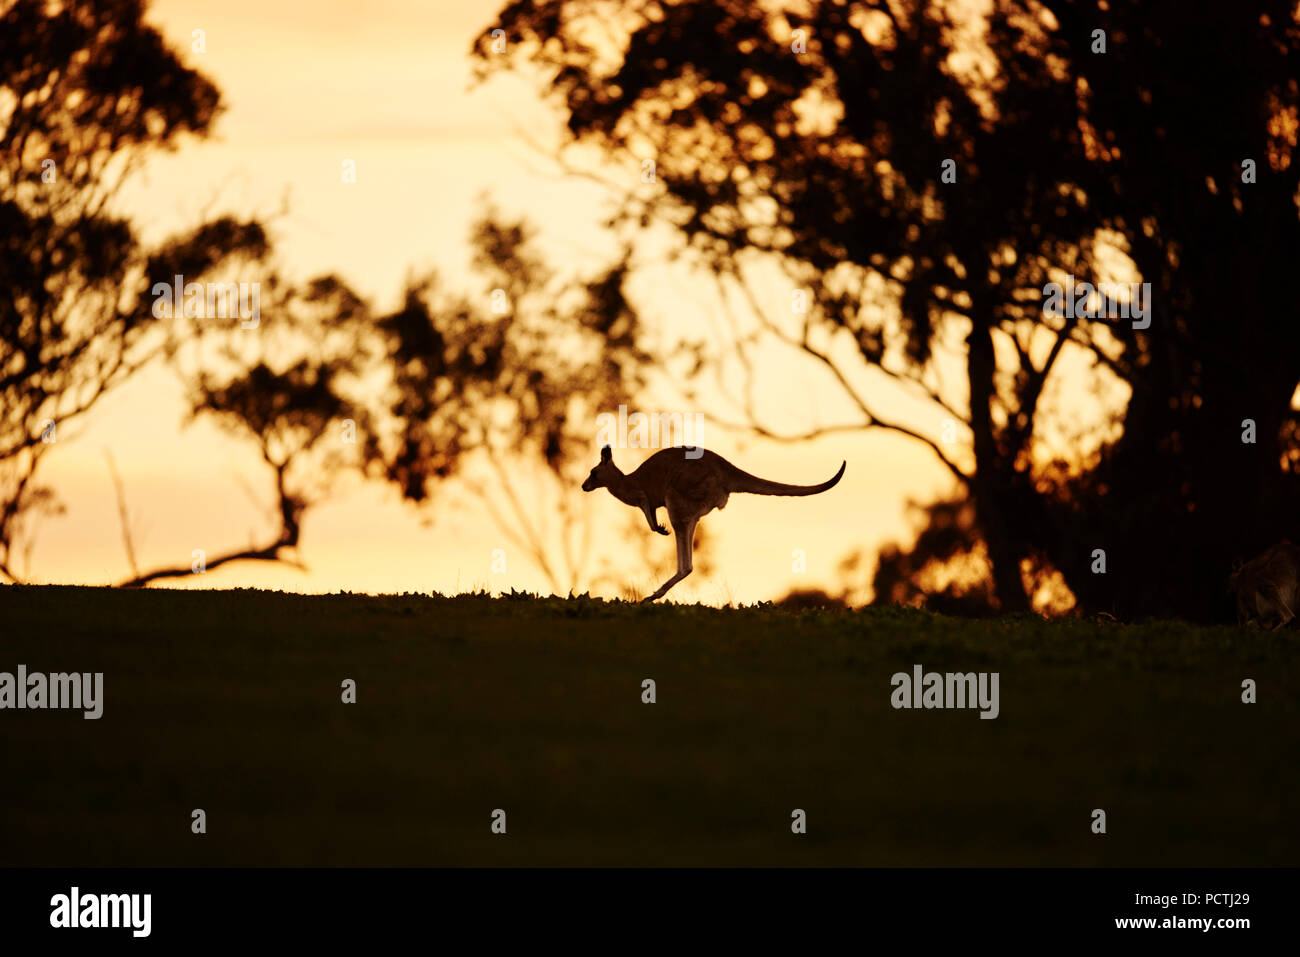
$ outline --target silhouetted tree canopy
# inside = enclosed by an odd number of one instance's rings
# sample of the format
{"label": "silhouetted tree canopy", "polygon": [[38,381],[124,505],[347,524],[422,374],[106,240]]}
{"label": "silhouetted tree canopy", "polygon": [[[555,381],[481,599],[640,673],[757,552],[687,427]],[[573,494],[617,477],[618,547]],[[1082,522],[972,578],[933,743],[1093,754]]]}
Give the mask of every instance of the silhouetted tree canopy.
{"label": "silhouetted tree canopy", "polygon": [[103,394],[150,359],[159,343],[148,335],[155,324],[147,294],[154,277],[181,272],[195,280],[211,268],[239,254],[261,255],[266,241],[259,225],[227,219],[205,224],[152,250],[142,247],[132,223],[112,211],[118,189],[148,151],[172,147],[183,134],[205,135],[219,107],[218,92],[206,78],[182,65],[155,30],[142,22],[142,2],[44,2],[17,0],[0,13],[0,289],[0,504],[0,573],[9,573],[10,549],[23,514],[52,503],[51,491],[33,482],[38,462],[63,423],[89,409]]}
{"label": "silhouetted tree canopy", "polygon": [[[380,314],[340,278],[325,275],[300,286],[288,282],[262,263],[261,319],[257,326],[179,314],[168,323],[165,353],[188,390],[191,418],[210,417],[237,438],[255,444],[274,481],[275,529],[265,540],[207,559],[207,569],[235,560],[285,561],[299,544],[303,516],[347,472],[370,475],[392,484],[406,501],[428,501],[440,483],[459,474],[472,452],[498,463],[505,459],[538,461],[557,476],[591,444],[586,425],[599,408],[623,401],[638,388],[645,358],[634,344],[634,318],[625,314],[629,337],[621,341],[599,328],[599,316],[621,310],[620,264],[592,281],[554,276],[533,252],[525,223],[504,223],[494,210],[486,209],[473,227],[474,274],[482,285],[479,291],[450,289],[435,272],[410,280],[400,309]],[[524,534],[519,541],[558,587],[559,579],[542,548]],[[126,585],[191,573],[189,564],[136,574]],[[516,534],[527,515],[497,516]]]}
{"label": "silhouetted tree canopy", "polygon": [[[744,300],[763,332],[820,366],[860,413],[855,421],[816,424],[793,439],[848,427],[893,429],[924,443],[954,476],[972,510],[968,527],[942,525],[909,555],[896,551],[881,586],[955,553],[979,554],[989,582],[986,600],[1005,610],[1024,609],[1036,585],[1057,575],[1086,610],[1219,614],[1230,556],[1296,533],[1296,417],[1290,403],[1300,377],[1300,326],[1292,321],[1291,265],[1300,247],[1296,147],[1300,37],[1294,3],[994,1],[987,19],[949,3],[819,0],[796,4],[747,0],[540,0],[508,4],[490,27],[506,31],[507,53],[495,54],[487,33],[476,49],[486,72],[495,62],[525,69],[561,112],[572,144],[593,145],[631,166],[654,160],[655,187],[630,176],[617,223],[625,232],[670,222],[693,260]],[[1146,281],[1152,285],[1150,324],[1045,313],[1044,285],[1072,277],[1079,282]],[[753,294],[758,267],[779,269],[814,300],[805,317]],[[1244,419],[1256,423],[1256,444],[1243,443]],[[749,408],[752,427],[762,435],[774,432]],[[1106,551],[1106,574],[1094,572],[1095,550]],[[734,351],[744,362],[750,344],[738,337]],[[936,522],[954,506],[936,503]]]}
{"label": "silhouetted tree canopy", "polygon": [[[470,238],[479,288],[449,289],[433,274],[411,280],[399,310],[383,315],[335,275],[297,283],[278,274],[268,232],[259,221],[228,216],[207,220],[151,249],[141,244],[135,224],[112,210],[120,188],[148,152],[174,147],[183,133],[206,136],[219,109],[219,93],[208,79],[184,66],[142,17],[142,2],[19,2],[0,13],[0,289],[0,532],[0,576],[17,579],[11,556],[25,523],[59,506],[53,491],[37,482],[39,464],[63,428],[151,361],[167,361],[186,387],[190,418],[208,418],[258,450],[272,485],[269,533],[204,559],[208,570],[233,561],[294,561],[304,515],[349,470],[390,481],[407,501],[426,501],[440,482],[457,474],[469,452],[534,459],[555,476],[587,444],[594,410],[623,400],[639,387],[636,319],[623,298],[624,261],[593,276],[555,275],[534,250],[529,227],[485,210]],[[191,282],[237,290],[236,305],[245,306],[243,286],[257,290],[257,317],[224,309],[213,315],[188,296]],[[151,569],[138,569],[126,528],[131,586],[192,573],[190,555]],[[169,287],[178,275],[185,287],[184,308],[165,307]]]}

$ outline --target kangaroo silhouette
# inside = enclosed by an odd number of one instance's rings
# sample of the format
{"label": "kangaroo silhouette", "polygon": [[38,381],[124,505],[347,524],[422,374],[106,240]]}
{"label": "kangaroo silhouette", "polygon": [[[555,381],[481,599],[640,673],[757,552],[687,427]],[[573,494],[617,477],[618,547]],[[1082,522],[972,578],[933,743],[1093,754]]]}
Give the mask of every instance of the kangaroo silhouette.
{"label": "kangaroo silhouette", "polygon": [[613,463],[611,446],[602,447],[599,461],[581,486],[584,492],[606,487],[618,500],[642,510],[651,529],[666,536],[670,531],[657,522],[656,513],[659,508],[666,508],[677,546],[677,572],[644,601],[653,602],[691,573],[695,529],[698,521],[712,510],[724,508],[732,492],[777,496],[807,496],[827,491],[838,483],[845,471],[846,462],[842,462],[838,472],[826,482],[810,486],[792,485],[765,480],[742,470],[715,453],[702,449],[668,448],[655,453],[630,474],[625,474]]}

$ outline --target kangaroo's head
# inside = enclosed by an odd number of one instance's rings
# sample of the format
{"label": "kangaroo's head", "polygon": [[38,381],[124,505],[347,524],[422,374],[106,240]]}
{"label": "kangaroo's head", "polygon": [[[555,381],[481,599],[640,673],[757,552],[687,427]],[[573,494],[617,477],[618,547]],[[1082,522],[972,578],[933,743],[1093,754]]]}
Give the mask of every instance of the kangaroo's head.
{"label": "kangaroo's head", "polygon": [[621,474],[612,461],[612,451],[610,445],[605,445],[601,450],[599,463],[593,468],[581,487],[583,491],[590,491],[609,486],[614,478]]}

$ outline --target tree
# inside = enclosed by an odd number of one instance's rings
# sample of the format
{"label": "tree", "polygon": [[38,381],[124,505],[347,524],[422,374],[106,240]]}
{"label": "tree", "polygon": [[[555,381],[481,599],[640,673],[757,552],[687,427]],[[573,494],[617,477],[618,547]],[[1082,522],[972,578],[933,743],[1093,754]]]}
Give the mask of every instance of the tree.
{"label": "tree", "polygon": [[[1074,64],[1075,83],[1086,98],[1086,117],[1096,132],[1088,194],[1129,242],[1137,268],[1155,291],[1152,327],[1115,358],[1116,372],[1133,387],[1122,434],[1095,468],[1062,492],[1080,503],[1063,528],[1077,540],[1114,544],[1106,577],[1083,573],[1091,547],[1075,551],[1069,577],[1088,604],[1121,612],[1175,610],[1205,618],[1228,606],[1223,593],[1231,559],[1297,534],[1296,415],[1291,403],[1300,377],[1300,328],[1288,318],[1294,307],[1289,275],[1300,240],[1300,171],[1295,154],[1300,85],[1300,34],[1294,5],[1272,2],[1241,7],[1224,2],[1187,7],[1164,1],[1090,9],[1064,2],[1049,5],[1059,25],[1052,47]],[[1111,40],[1104,57],[1088,52],[1098,28]],[[1254,444],[1242,442],[1247,418],[1254,422]]]}
{"label": "tree", "polygon": [[[449,479],[464,478],[488,501],[502,531],[548,576],[557,591],[576,586],[583,556],[576,548],[584,529],[572,492],[579,483],[566,473],[593,445],[584,424],[595,420],[593,409],[623,400],[636,383],[643,355],[635,345],[635,324],[622,304],[618,268],[589,283],[557,278],[531,249],[529,227],[487,208],[472,229],[475,273],[488,287],[478,296],[448,287],[435,272],[410,280],[400,309],[381,315],[337,277],[326,276],[297,287],[263,264],[261,316],[255,327],[181,312],[170,318],[165,354],[189,392],[190,418],[212,417],[237,440],[253,442],[265,464],[274,504],[271,532],[261,540],[203,558],[206,571],[234,561],[296,561],[304,515],[349,471],[392,484],[406,502],[422,506]],[[133,587],[193,573],[188,555],[185,561],[134,575],[122,584]],[[557,540],[536,505],[539,484],[556,495],[561,521]],[[498,482],[491,490],[478,484],[467,468],[478,457]]]}
{"label": "tree", "polygon": [[[683,250],[736,301],[759,336],[737,334],[724,357],[748,370],[755,340],[775,340],[821,368],[857,411],[857,418],[779,434],[744,404],[755,433],[796,441],[834,430],[891,429],[924,444],[951,475],[972,516],[964,547],[953,543],[950,524],[923,540],[983,561],[991,602],[1006,611],[1026,608],[1034,585],[1057,575],[1085,607],[1209,615],[1231,551],[1287,529],[1295,484],[1281,463],[1289,453],[1300,328],[1275,321],[1290,303],[1283,271],[1296,244],[1297,29],[1294,11],[1282,3],[1201,5],[1193,14],[1170,3],[996,2],[986,22],[949,4],[819,0],[799,5],[707,0],[614,4],[590,0],[509,3],[494,24],[512,40],[504,57],[478,46],[483,62],[532,67],[544,94],[563,112],[569,145],[593,145],[625,163],[653,160],[658,191],[628,188],[615,223],[629,233],[659,219],[677,230]],[[1092,296],[1102,315],[1044,309],[1049,283],[1068,284],[1140,280],[1152,284],[1150,323],[1115,318],[1131,301]],[[778,309],[754,290],[773,268],[810,297],[806,312]],[[1264,439],[1242,451],[1240,410],[1250,409]],[[1109,549],[1109,574],[1093,573],[1094,547]],[[1257,154],[1258,182],[1243,183],[1242,160]]]}
{"label": "tree", "polygon": [[584,576],[592,547],[587,505],[578,489],[593,451],[597,411],[622,404],[642,386],[648,355],[640,348],[637,316],[628,306],[623,289],[627,260],[616,261],[596,276],[559,274],[537,251],[532,227],[521,221],[509,221],[488,204],[472,228],[473,266],[481,287],[476,296],[446,292],[434,276],[412,285],[405,309],[379,323],[394,372],[386,418],[401,425],[381,470],[412,502],[423,500],[432,481],[449,476],[447,463],[470,451],[483,461],[487,478],[465,477],[506,538],[540,569],[557,593],[572,592]]}
{"label": "tree", "polygon": [[0,13],[0,285],[6,294],[0,298],[0,574],[14,579],[13,558],[25,519],[55,503],[52,491],[36,483],[38,464],[64,427],[158,353],[161,343],[148,294],[152,277],[180,273],[192,280],[237,255],[261,255],[266,240],[259,225],[227,218],[203,224],[153,250],[143,248],[132,223],[113,212],[111,201],[148,151],[172,147],[185,134],[204,136],[219,108],[219,93],[206,78],[182,65],[155,30],[143,24],[140,1],[50,3],[17,0]]}
{"label": "tree", "polygon": [[[497,464],[534,458],[552,482],[560,483],[592,416],[581,411],[627,395],[640,360],[634,318],[622,303],[621,271],[616,265],[594,280],[557,279],[529,248],[527,227],[486,213],[473,236],[492,301],[448,289],[433,275],[411,282],[402,309],[381,316],[335,275],[296,285],[277,274],[268,235],[260,222],[227,216],[206,221],[150,250],[142,246],[133,223],[113,212],[113,199],[148,151],[175,147],[183,134],[206,136],[220,108],[219,92],[205,77],[181,64],[156,31],[142,23],[142,2],[52,3],[19,0],[0,14],[0,281],[10,296],[0,301],[0,575],[17,580],[15,562],[41,513],[59,508],[54,492],[36,481],[40,461],[64,428],[151,361],[170,362],[188,391],[191,418],[212,417],[238,441],[253,442],[266,466],[272,498],[270,529],[263,538],[203,557],[205,571],[236,561],[296,561],[304,515],[349,470],[393,483],[405,500],[422,504],[478,450]],[[136,567],[123,491],[110,458],[131,568],[127,587],[193,573],[191,558],[144,570]],[[223,289],[238,299],[249,287],[258,302],[255,322],[231,309]],[[530,554],[560,584],[547,564],[549,543],[539,540]],[[536,531],[519,524],[525,543]]]}
{"label": "tree", "polygon": [[[123,587],[139,587],[160,579],[181,577],[240,561],[298,562],[294,557],[306,510],[325,496],[339,475],[379,455],[372,427],[373,412],[364,402],[364,378],[383,354],[367,347],[370,312],[360,297],[335,276],[320,277],[300,288],[288,285],[271,272],[259,284],[256,328],[234,317],[189,316],[185,311],[169,316],[165,354],[189,391],[189,418],[212,417],[236,440],[252,440],[268,470],[273,492],[272,531],[264,540],[202,557],[201,565],[191,559],[142,572],[135,568]],[[129,556],[133,551],[124,521]],[[270,297],[263,309],[262,290]]]}

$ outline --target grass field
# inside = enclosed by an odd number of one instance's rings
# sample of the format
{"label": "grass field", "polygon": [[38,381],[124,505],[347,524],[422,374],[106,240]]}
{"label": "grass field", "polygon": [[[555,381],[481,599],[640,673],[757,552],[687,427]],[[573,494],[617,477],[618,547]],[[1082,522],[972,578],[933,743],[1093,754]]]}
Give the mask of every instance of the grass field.
{"label": "grass field", "polygon": [[[8,865],[1240,865],[1300,863],[1296,759],[1300,752],[1300,642],[1295,635],[1157,622],[1136,625],[1032,619],[961,620],[898,609],[790,612],[768,606],[738,610],[514,597],[306,596],[250,591],[117,591],[93,588],[0,586],[0,671],[103,671],[105,706],[98,722],[67,711],[1,710],[0,863]],[[894,710],[890,675],[917,665],[939,671],[1000,673],[1000,716],[982,721],[975,710]],[[1242,680],[1258,683],[1258,704],[1242,704]],[[194,808],[207,812],[207,834],[190,833]],[[1091,833],[1093,808],[1106,810],[1107,834]],[[807,813],[807,834],[791,834],[791,811]],[[357,681],[357,704],[340,701],[345,678]],[[491,834],[491,814],[506,811],[507,834]],[[656,681],[657,703],[641,703],[645,678]]]}

